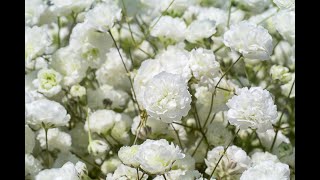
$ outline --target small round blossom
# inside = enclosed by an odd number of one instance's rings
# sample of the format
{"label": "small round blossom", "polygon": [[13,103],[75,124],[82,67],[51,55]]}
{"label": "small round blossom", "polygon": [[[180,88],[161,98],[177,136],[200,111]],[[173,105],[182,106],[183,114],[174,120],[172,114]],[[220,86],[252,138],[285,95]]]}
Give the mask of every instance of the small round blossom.
{"label": "small round blossom", "polygon": [[266,29],[261,26],[257,25],[247,21],[243,21],[239,23],[231,26],[229,31],[225,32],[223,37],[225,45],[229,47],[233,50],[240,52],[246,58],[251,59],[268,60],[272,52],[273,47],[272,42],[272,38]]}
{"label": "small round blossom", "polygon": [[143,144],[141,144],[137,153],[134,157],[139,164],[140,162],[140,167],[145,171],[152,174],[161,174],[170,169],[171,166],[174,161],[184,158],[185,156],[181,151],[179,147],[171,143],[171,144],[166,140],[165,139],[155,140],[151,140],[147,139]]}
{"label": "small round blossom", "polygon": [[94,140],[90,142],[88,146],[88,152],[93,155],[96,156],[102,155],[106,153],[107,153],[107,152],[110,148],[108,144],[104,141],[100,140]]}
{"label": "small round blossom", "polygon": [[139,165],[139,164],[136,160],[135,158],[134,158],[137,153],[139,149],[139,145],[134,145],[130,147],[129,146],[125,146],[121,147],[119,151],[118,152],[118,156],[119,158],[124,164],[136,167],[140,166]]}
{"label": "small round blossom", "polygon": [[[250,165],[250,158],[245,151],[240,148],[236,146],[232,145],[227,149],[226,153],[222,158],[217,167],[217,168],[214,173],[215,177],[227,177],[231,179],[238,179],[240,174],[247,169]],[[207,164],[207,168],[205,171],[206,174],[210,175],[223,152],[224,152],[224,148],[222,146],[218,146],[208,152],[207,157],[205,160],[206,166]]]}
{"label": "small round blossom", "polygon": [[64,107],[58,103],[54,101],[52,101],[45,99],[40,99],[27,104],[25,108],[26,112],[26,118],[28,123],[35,125],[42,125],[43,122],[47,127],[48,127],[52,125],[57,126],[64,126],[68,123],[70,119],[70,115],[69,115]]}
{"label": "small round blossom", "polygon": [[25,154],[25,176],[30,175],[32,177],[34,176],[43,168],[40,161],[38,159],[34,158],[34,156],[30,154]]}
{"label": "small round blossom", "polygon": [[47,6],[44,1],[40,0],[28,0],[26,1],[25,2],[25,24],[29,26],[33,26],[37,24],[38,24],[40,17],[44,12],[47,7]]}
{"label": "small round blossom", "polygon": [[110,30],[113,26],[116,21],[120,21],[122,16],[121,11],[121,10],[116,3],[110,0],[103,2],[97,5],[86,14],[85,21],[86,22],[93,28],[97,30],[102,32],[106,32]]}
{"label": "small round blossom", "polygon": [[52,57],[51,67],[61,74],[63,77],[62,84],[65,86],[72,86],[72,85],[80,83],[82,79],[86,76],[86,71],[88,67],[87,63],[81,60],[81,57],[79,57],[79,53],[76,53],[74,49],[73,50],[71,46],[66,46],[68,47],[61,48],[54,53]]}
{"label": "small round blossom", "polygon": [[264,161],[252,167],[251,167],[247,170],[241,175],[240,180],[256,180],[258,176],[259,180],[276,180],[274,179],[281,180],[289,180],[290,178],[290,172],[289,167],[287,164],[279,163],[281,162],[276,163],[272,161]]}
{"label": "small round blossom", "polygon": [[276,30],[280,33],[283,38],[288,41],[292,44],[294,44],[295,40],[295,13],[294,11],[282,10],[275,15],[272,20],[273,20]]}
{"label": "small round blossom", "polygon": [[171,73],[162,72],[155,76],[147,83],[144,95],[143,105],[146,109],[147,113],[152,117],[161,119],[161,121],[168,123],[181,120],[182,116],[186,116],[191,108],[191,96],[189,92],[188,93],[188,88],[184,80],[178,75],[171,74]]}
{"label": "small round blossom", "polygon": [[33,149],[35,145],[35,135],[33,131],[32,131],[28,125],[25,125],[25,153],[32,153]]}
{"label": "small round blossom", "polygon": [[[152,27],[150,34],[152,36],[161,38],[170,39],[177,42],[184,40],[185,36],[186,28],[187,28],[185,22],[182,20],[178,18],[174,18],[170,16],[164,16],[157,22],[158,19],[157,18],[151,23],[151,27]],[[153,24],[155,24],[154,28],[153,25]]]}
{"label": "small round blossom", "polygon": [[[58,149],[61,151],[67,151],[70,149],[72,142],[71,136],[67,133],[61,131],[57,128],[51,128],[53,129],[49,129],[47,133],[48,145],[50,151],[55,150],[53,149]],[[46,138],[45,131],[46,130],[42,129],[39,132],[38,136],[37,134],[37,140],[39,140],[41,148],[44,149],[46,148]]]}
{"label": "small round blossom", "polygon": [[289,82],[291,79],[292,77],[290,72],[289,74],[289,69],[286,67],[284,67],[280,65],[273,65],[270,69],[270,74],[272,79],[275,81],[275,80],[279,80],[284,83]]}
{"label": "small round blossom", "polygon": [[38,56],[40,56],[47,50],[45,49],[51,45],[51,39],[48,34],[47,31],[46,27],[42,26],[43,27],[33,26],[32,28],[28,27],[25,27],[25,59],[26,63],[34,59]]}
{"label": "small round blossom", "polygon": [[143,102],[144,94],[146,88],[146,84],[156,75],[163,71],[163,68],[158,60],[153,60],[150,59],[143,61],[140,67],[137,72],[136,77],[135,75],[133,87],[136,93],[137,99],[138,102],[140,106],[143,106]]}
{"label": "small round blossom", "polygon": [[212,51],[206,49],[200,48],[196,49],[193,49],[190,54],[190,60],[189,65],[192,72],[193,77],[201,84],[204,85],[213,84],[213,79],[219,75],[220,68],[220,64],[216,61],[215,56]]}
{"label": "small round blossom", "polygon": [[88,131],[88,126],[90,126],[90,129],[91,133],[95,132],[99,134],[103,134],[108,132],[114,125],[114,124],[117,119],[121,119],[121,114],[119,114],[111,110],[97,110],[90,115],[88,120],[86,121],[85,126],[84,125],[86,131]]}
{"label": "small round blossom", "polygon": [[163,71],[165,71],[169,73],[180,75],[185,81],[186,83],[191,77],[191,72],[189,66],[189,52],[178,46],[168,46],[166,50],[160,53],[156,56],[156,61],[157,59],[160,63],[162,67]]}
{"label": "small round blossom", "polygon": [[62,80],[62,76],[59,73],[52,69],[42,69],[38,72],[37,77],[38,78],[33,81],[34,86],[38,88],[38,91],[48,97],[51,97],[57,94],[61,91],[61,87],[60,82]]}
{"label": "small round blossom", "polygon": [[36,175],[35,180],[57,180],[61,179],[68,180],[80,180],[79,176],[77,176],[83,172],[78,172],[77,165],[76,166],[72,163],[70,162],[66,162],[61,168],[57,168],[47,169],[43,170]]}
{"label": "small round blossom", "polygon": [[[127,89],[131,86],[130,85],[127,73],[118,52],[116,48],[110,48],[109,52],[106,55],[107,58],[105,62],[96,72],[96,77],[100,85],[102,85],[106,84],[116,87],[114,88]],[[132,64],[125,54],[121,48],[120,51],[125,65],[128,70],[132,67]]]}
{"label": "small round blossom", "polygon": [[209,38],[211,36],[216,32],[215,21],[209,20],[195,20],[189,25],[186,31],[186,40],[190,41],[188,42],[196,43],[196,42],[205,38]]}
{"label": "small round blossom", "polygon": [[70,90],[70,92],[71,96],[76,97],[81,97],[85,95],[86,95],[86,88],[84,86],[78,85],[73,85]]}
{"label": "small round blossom", "polygon": [[99,87],[103,95],[103,99],[107,99],[111,101],[111,108],[123,108],[126,104],[128,102],[129,96],[126,92],[120,89],[116,89],[113,87],[107,84],[104,85]]}
{"label": "small round blossom", "polygon": [[281,9],[285,9],[294,10],[295,8],[295,0],[273,0],[274,3]]}
{"label": "small round blossom", "polygon": [[268,130],[268,129],[272,129],[272,125],[276,120],[278,115],[276,105],[275,105],[270,93],[266,90],[264,90],[260,87],[252,87],[249,89],[246,87],[236,90],[236,95],[231,98],[227,103],[227,105],[230,109],[228,111],[228,120],[230,124],[235,125],[241,129],[246,129],[250,127],[257,130],[257,132],[264,132]]}

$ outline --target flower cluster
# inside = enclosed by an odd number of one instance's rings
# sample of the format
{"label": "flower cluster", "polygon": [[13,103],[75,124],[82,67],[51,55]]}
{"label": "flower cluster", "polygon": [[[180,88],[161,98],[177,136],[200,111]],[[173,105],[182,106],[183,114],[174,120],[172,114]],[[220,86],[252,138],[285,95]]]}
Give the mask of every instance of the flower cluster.
{"label": "flower cluster", "polygon": [[36,180],[91,180],[95,179],[116,180],[201,180],[224,179],[233,180],[270,179],[286,180],[295,178],[295,0],[87,0],[86,0],[25,0],[25,179]]}

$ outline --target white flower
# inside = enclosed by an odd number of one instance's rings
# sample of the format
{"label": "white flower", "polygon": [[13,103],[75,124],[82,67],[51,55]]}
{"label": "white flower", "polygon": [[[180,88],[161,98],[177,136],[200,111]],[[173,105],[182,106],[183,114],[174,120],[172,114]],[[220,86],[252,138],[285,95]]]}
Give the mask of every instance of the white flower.
{"label": "white flower", "polygon": [[62,80],[62,76],[59,73],[52,69],[42,69],[38,72],[37,77],[38,78],[33,81],[34,86],[38,89],[38,91],[48,97],[51,97],[57,94],[61,91],[61,87],[60,82]]}
{"label": "white flower", "polygon": [[139,164],[134,157],[137,153],[139,149],[139,145],[132,145],[131,147],[127,146],[124,146],[119,149],[118,154],[119,159],[125,164],[128,165],[136,167],[140,166],[139,165]]}
{"label": "white flower", "polygon": [[111,173],[107,175],[106,180],[120,180],[137,179],[146,180],[148,177],[148,175],[140,171],[140,170],[138,171],[134,168],[121,164],[120,164],[114,172],[112,175]]}
{"label": "white flower", "polygon": [[199,81],[200,84],[205,85],[213,84],[213,79],[219,75],[220,68],[220,64],[216,61],[215,56],[212,51],[206,49],[200,48],[196,49],[193,49],[190,54],[190,58],[189,62],[191,71],[194,78]]}
{"label": "white flower", "polygon": [[268,60],[272,52],[273,47],[272,42],[272,38],[266,29],[265,30],[262,26],[256,25],[247,21],[243,21],[239,23],[231,26],[231,27],[224,35],[224,44],[229,47],[233,50],[240,52],[245,58],[252,59]]}
{"label": "white flower", "polygon": [[51,39],[48,34],[47,31],[46,27],[42,26],[44,27],[33,26],[32,28],[28,27],[25,27],[25,62],[27,63],[32,60],[36,58],[37,56],[41,56],[46,50],[47,47],[50,46],[51,42]]}
{"label": "white flower", "polygon": [[294,10],[295,8],[295,0],[273,0],[274,3],[281,9],[285,9]]}
{"label": "white flower", "polygon": [[244,7],[244,9],[251,11],[255,13],[260,13],[264,11],[270,4],[270,0],[236,0],[236,2],[240,5]]}
{"label": "white flower", "polygon": [[254,166],[264,161],[271,161],[275,163],[280,162],[277,156],[272,154],[268,152],[255,152],[251,157],[251,161],[252,165],[250,166]]}
{"label": "white flower", "polygon": [[143,61],[137,72],[136,77],[135,75],[133,87],[136,93],[137,99],[138,102],[140,106],[143,106],[143,102],[144,94],[146,88],[146,84],[156,75],[163,71],[163,68],[158,60],[153,60],[150,59]]}
{"label": "white flower", "polygon": [[129,96],[126,92],[121,90],[122,89],[115,89],[114,87],[110,86],[107,84],[100,86],[100,89],[103,94],[103,98],[106,99],[110,100],[112,104],[111,103],[111,108],[122,108],[126,105],[129,98]]}
{"label": "white flower", "polygon": [[249,89],[246,87],[236,90],[236,95],[231,98],[227,103],[227,105],[230,109],[228,111],[228,121],[233,125],[237,126],[241,129],[246,129],[250,127],[257,130],[257,132],[265,132],[269,129],[272,129],[272,125],[277,119],[278,114],[277,113],[277,109],[272,98],[270,93],[266,90],[264,90],[260,87],[252,87]]}
{"label": "white flower", "polygon": [[[266,148],[271,148],[271,146],[273,142],[275,135],[275,131],[272,129],[270,129],[265,132],[261,133],[258,133],[258,136],[260,140],[262,145]],[[273,150],[276,150],[278,146],[282,143],[290,143],[289,139],[284,135],[283,135],[281,131],[278,131],[277,139],[276,139]]]}
{"label": "white flower", "polygon": [[187,84],[185,82],[180,76],[165,72],[161,72],[161,73],[155,76],[147,83],[144,95],[143,105],[150,116],[156,118],[160,118],[162,122],[170,123],[174,121],[178,121],[181,120],[182,116],[186,116],[191,108],[191,96],[188,90]]}
{"label": "white flower", "polygon": [[[110,48],[109,52],[106,54],[107,58],[106,62],[96,71],[96,77],[100,85],[108,84],[115,87],[116,88],[129,89],[130,85],[127,73],[118,52],[116,48]],[[120,48],[120,52],[122,56],[125,66],[129,71],[132,65],[131,61],[127,58],[124,52]]]}
{"label": "white flower", "polygon": [[181,151],[179,147],[171,143],[171,144],[166,140],[165,139],[155,140],[151,140],[147,139],[143,144],[141,144],[137,153],[134,157],[139,164],[140,162],[140,167],[145,171],[146,171],[151,174],[161,174],[170,169],[171,166],[174,161],[184,158],[185,156]]}
{"label": "white flower", "polygon": [[57,126],[64,126],[68,123],[70,119],[70,115],[69,115],[64,107],[58,103],[54,101],[52,101],[45,99],[39,99],[27,104],[25,109],[26,113],[26,118],[28,123],[36,125],[42,125],[43,122],[47,127],[52,125]]}
{"label": "white flower", "polygon": [[216,32],[215,25],[216,24],[215,21],[211,20],[194,20],[188,27],[186,33],[186,40],[188,40],[190,42],[195,43],[199,40],[201,40],[205,38],[209,38],[211,36]]}
{"label": "white flower", "polygon": [[85,10],[89,8],[90,6],[94,1],[95,0],[51,0],[53,12],[58,15],[63,16],[63,15],[67,15],[72,12],[74,13],[78,13]]}
{"label": "white flower", "polygon": [[294,11],[282,10],[275,15],[272,20],[273,20],[276,30],[280,33],[283,38],[293,44],[295,43],[295,13]]}
{"label": "white flower", "polygon": [[93,133],[95,132],[99,134],[103,134],[108,132],[114,125],[114,124],[117,119],[121,119],[121,114],[115,113],[114,111],[110,110],[97,110],[90,115],[88,120],[85,123],[85,130],[88,131],[88,125],[89,123],[91,133]]}
{"label": "white flower", "polygon": [[115,119],[115,124],[111,131],[111,136],[120,143],[123,144],[129,144],[130,142],[130,137],[129,133],[131,128],[132,123],[132,119],[128,116],[125,114],[119,114],[121,115],[121,119]]}
{"label": "white flower", "polygon": [[292,77],[290,72],[289,74],[289,69],[286,67],[284,67],[280,65],[273,65],[270,69],[270,74],[272,79],[275,80],[279,80],[284,83],[289,82],[291,79]]}
{"label": "white flower", "polygon": [[84,86],[78,85],[73,85],[70,90],[70,92],[71,96],[76,97],[81,97],[85,95],[86,95],[86,88]]}
{"label": "white flower", "polygon": [[225,125],[222,124],[224,123],[214,121],[214,122],[208,125],[207,129],[208,129],[206,133],[207,138],[210,145],[218,146],[225,145],[230,142],[232,137],[232,133],[227,129]]}
{"label": "white flower", "polygon": [[196,14],[197,20],[208,20],[215,21],[217,27],[222,27],[226,25],[227,21],[227,16],[228,16],[226,11],[218,8],[212,7],[207,7],[203,8],[199,8],[197,13]]}
{"label": "white flower", "polygon": [[33,131],[32,131],[28,125],[25,125],[25,153],[32,153],[33,149],[35,145],[35,135]]}
{"label": "white flower", "polygon": [[281,162],[276,163],[272,161],[264,161],[250,168],[244,172],[243,173],[240,178],[240,180],[256,180],[257,178],[260,180],[289,180],[290,178],[290,172],[289,167],[287,164],[279,163]]}
{"label": "white flower", "polygon": [[92,28],[86,23],[79,23],[73,28],[69,43],[72,48],[76,50],[74,51],[79,54],[79,55],[90,67],[95,68],[99,68],[104,61],[106,60],[106,56],[105,55],[109,49],[113,44],[111,38],[108,34],[104,33],[100,33],[96,31],[96,30]]}
{"label": "white flower", "polygon": [[86,14],[85,21],[86,22],[93,28],[99,31],[106,32],[113,26],[116,21],[120,21],[122,16],[121,11],[121,10],[118,6],[114,1],[109,0],[109,1],[102,3],[101,3],[97,5]]}
{"label": "white flower", "polygon": [[[232,145],[227,149],[226,153],[222,158],[217,167],[214,173],[215,177],[223,177],[231,179],[238,179],[240,174],[247,169],[250,165],[250,160],[249,156],[247,156],[246,152],[240,148],[236,146]],[[207,164],[207,168],[205,171],[206,174],[211,175],[212,172],[218,161],[224,150],[223,146],[218,146],[208,152],[207,157],[205,160],[206,166]]]}
{"label": "white flower", "polygon": [[89,154],[92,154],[94,156],[99,156],[107,153],[107,152],[110,148],[108,144],[104,141],[100,140],[94,140],[90,142],[88,146],[88,150]]}
{"label": "white flower", "polygon": [[43,168],[40,161],[38,159],[34,158],[34,156],[30,154],[25,154],[25,176],[29,175],[28,174],[32,177],[34,176]]}
{"label": "white flower", "polygon": [[57,168],[47,169],[43,170],[36,175],[35,180],[61,180],[59,179],[68,180],[80,180],[80,177],[78,177],[78,173],[79,174],[82,172],[78,172],[76,167],[73,163],[69,162],[66,162],[61,168]]}
{"label": "white flower", "polygon": [[[52,128],[47,131],[48,146],[49,150],[51,151],[55,149],[59,149],[60,151],[64,151],[64,152],[69,150],[71,146],[72,142],[71,136],[67,133],[61,131],[57,128]],[[39,140],[41,148],[44,149],[46,149],[46,138],[45,131],[46,130],[42,129],[39,132],[38,136],[37,134],[37,140]]]}
{"label": "white flower", "polygon": [[180,75],[185,81],[186,83],[191,77],[191,72],[189,66],[189,52],[178,46],[168,46],[166,50],[158,54],[157,54],[156,58],[160,63],[162,67],[163,71],[165,71],[169,73]]}
{"label": "white flower", "polygon": [[185,22],[182,19],[178,18],[174,18],[170,16],[163,16],[157,23],[158,18],[157,18],[151,23],[150,27],[154,27],[151,29],[150,35],[154,37],[169,39],[170,39],[177,42],[184,40],[185,36],[186,26]]}
{"label": "white flower", "polygon": [[75,84],[80,83],[82,79],[86,76],[86,71],[88,67],[88,65],[86,62],[82,61],[80,55],[79,57],[79,53],[76,53],[72,47],[73,46],[66,46],[68,47],[61,48],[54,53],[52,57],[51,67],[60,73],[63,77],[62,84],[66,86],[71,86]]}
{"label": "white flower", "polygon": [[26,0],[25,3],[25,24],[29,26],[33,26],[37,24],[38,24],[40,17],[43,13],[47,7],[47,6],[44,1],[40,0]]}

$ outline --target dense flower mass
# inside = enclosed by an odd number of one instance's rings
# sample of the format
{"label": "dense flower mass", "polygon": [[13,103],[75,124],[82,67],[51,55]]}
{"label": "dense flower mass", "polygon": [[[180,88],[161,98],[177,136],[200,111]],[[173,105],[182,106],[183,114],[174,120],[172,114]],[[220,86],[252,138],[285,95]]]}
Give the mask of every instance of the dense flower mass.
{"label": "dense flower mass", "polygon": [[231,124],[237,126],[242,129],[245,129],[249,127],[255,129],[259,132],[264,132],[269,129],[272,129],[272,124],[276,122],[278,114],[272,98],[269,92],[259,87],[252,87],[249,89],[247,88],[237,89],[237,94],[228,101],[227,104],[229,108],[228,113],[228,119]]}
{"label": "dense flower mass", "polygon": [[209,180],[218,179],[239,180],[280,180],[295,179],[295,15],[295,0],[95,0],[25,0],[25,179],[30,180]]}

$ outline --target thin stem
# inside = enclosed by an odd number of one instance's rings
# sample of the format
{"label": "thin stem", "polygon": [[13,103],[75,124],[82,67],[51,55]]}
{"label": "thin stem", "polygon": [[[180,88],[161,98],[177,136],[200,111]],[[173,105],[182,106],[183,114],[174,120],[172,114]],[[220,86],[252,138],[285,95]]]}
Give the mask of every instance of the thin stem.
{"label": "thin stem", "polygon": [[166,176],[164,175],[166,174],[161,175],[163,176],[165,180],[167,180]]}
{"label": "thin stem", "polygon": [[129,79],[132,90],[133,95],[135,100],[135,102],[137,105],[140,113],[141,113],[141,109],[138,102],[137,101],[136,95],[134,90],[133,83],[131,79],[130,74],[124,62],[123,58],[121,54],[118,46],[110,30],[108,32],[110,35],[115,45],[119,55],[121,59],[123,65],[128,75],[128,79]]}
{"label": "thin stem", "polygon": [[239,128],[236,133],[234,135],[232,139],[229,143],[225,148],[217,163],[214,168],[209,178],[207,179],[211,179],[211,178],[213,175],[221,160],[226,152],[228,148],[234,140],[235,139],[237,135],[240,130]]}
{"label": "thin stem", "polygon": [[125,4],[123,0],[121,0],[123,7],[123,13],[125,17],[126,22],[128,25],[131,37],[133,41],[134,45],[136,45],[136,42],[133,36],[133,33],[132,32],[130,23],[127,21],[127,15],[126,8]]}
{"label": "thin stem", "polygon": [[138,126],[136,130],[135,138],[133,144],[134,146],[136,144],[138,137],[138,133],[139,133],[142,126],[142,121],[141,118]]}
{"label": "thin stem", "polygon": [[178,131],[176,130],[172,123],[170,124],[173,129],[175,132],[179,142],[179,144],[181,148],[182,150],[183,148],[182,143],[180,138],[179,135]]}
{"label": "thin stem", "polygon": [[47,166],[49,169],[50,163],[50,157],[49,153],[48,138],[48,128],[44,128],[45,132],[46,147],[47,159]]}
{"label": "thin stem", "polygon": [[217,88],[221,81],[231,69],[242,57],[242,55],[240,55],[238,59],[229,67],[219,80],[217,84],[215,86],[214,91],[211,96],[211,102],[209,112],[207,116],[206,121],[208,120],[211,114],[212,110],[214,97],[216,92]]}
{"label": "thin stem", "polygon": [[185,128],[195,129],[195,128],[191,126],[185,125],[181,123],[176,122],[172,122],[172,123],[177,124],[181,126],[187,127]]}
{"label": "thin stem", "polygon": [[[277,127],[275,134],[271,147],[270,146],[270,151],[272,151],[277,137],[279,130]],[[290,92],[289,93],[287,97],[287,99],[289,99],[293,89],[295,82],[295,80],[294,80],[291,86]],[[283,109],[283,110],[280,117],[278,124],[279,128],[280,127],[282,118],[284,114],[285,109]]]}
{"label": "thin stem", "polygon": [[60,16],[58,16],[57,19],[58,31],[57,38],[58,48],[62,47],[61,46],[60,33],[61,28],[60,21]]}
{"label": "thin stem", "polygon": [[139,180],[140,179],[139,176],[139,172],[138,167],[136,168],[137,178]]}
{"label": "thin stem", "polygon": [[202,134],[202,137],[199,142],[195,149],[191,155],[193,157],[195,154],[197,150],[200,146],[200,143],[201,145],[203,138],[204,140],[204,136]]}

